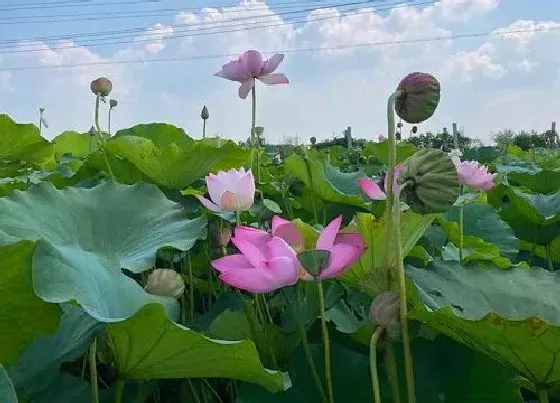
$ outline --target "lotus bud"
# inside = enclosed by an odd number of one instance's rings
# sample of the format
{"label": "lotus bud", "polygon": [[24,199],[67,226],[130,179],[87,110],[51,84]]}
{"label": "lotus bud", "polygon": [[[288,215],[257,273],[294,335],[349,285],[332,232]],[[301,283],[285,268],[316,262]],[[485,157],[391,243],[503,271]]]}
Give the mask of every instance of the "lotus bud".
{"label": "lotus bud", "polygon": [[145,291],[153,295],[164,296],[175,298],[179,298],[183,294],[185,287],[184,282],[180,274],[171,269],[155,269],[148,277],[147,283],[145,287]]}
{"label": "lotus bud", "polygon": [[316,136],[315,138],[314,136],[310,138],[310,143],[313,145],[317,144],[316,143]]}
{"label": "lotus bud", "polygon": [[415,124],[412,128],[412,133],[415,134],[416,134],[418,129],[416,125]]}
{"label": "lotus bud", "polygon": [[232,235],[232,231],[230,225],[226,222],[224,222],[220,225],[215,225],[212,232],[214,241],[220,248],[227,247],[230,241]]}
{"label": "lotus bud", "polygon": [[114,99],[110,99],[109,104],[111,109],[112,108],[113,108],[117,107],[118,103],[118,101]]}
{"label": "lotus bud", "polygon": [[369,317],[373,325],[382,327],[390,340],[397,341],[400,336],[400,318],[399,299],[396,294],[386,291],[388,292],[383,292],[376,296],[370,307]]}
{"label": "lotus bud", "polygon": [[97,95],[98,94],[103,97],[105,97],[109,95],[112,89],[112,84],[110,80],[104,77],[101,77],[91,82],[90,88],[93,93],[93,94]]}
{"label": "lotus bud", "polygon": [[92,125],[88,132],[90,136],[95,136],[97,135],[97,131],[95,127],[93,126]]}
{"label": "lotus bud", "polygon": [[209,113],[208,108],[204,105],[201,112],[201,117],[203,120],[207,120],[209,117]]}
{"label": "lotus bud", "polygon": [[415,72],[408,75],[398,84],[397,91],[401,91],[401,95],[396,99],[395,107],[397,115],[406,122],[413,124],[421,123],[433,115],[438,105],[440,98],[440,84],[434,76],[426,73]]}
{"label": "lotus bud", "polygon": [[419,151],[407,159],[401,172],[398,179],[403,200],[410,206],[412,210],[420,214],[437,213],[441,213],[446,211],[451,208],[458,197],[460,193],[460,185],[455,165],[449,156],[441,150],[433,149],[424,149]]}

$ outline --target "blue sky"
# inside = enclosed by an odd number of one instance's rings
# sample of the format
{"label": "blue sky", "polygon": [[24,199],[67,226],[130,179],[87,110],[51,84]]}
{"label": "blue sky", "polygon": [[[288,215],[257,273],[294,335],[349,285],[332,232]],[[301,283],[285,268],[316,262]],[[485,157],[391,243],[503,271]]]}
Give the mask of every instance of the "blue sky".
{"label": "blue sky", "polygon": [[[349,1],[277,0],[270,2],[221,0],[188,2],[173,0],[91,0],[87,2],[76,0],[0,0],[0,113],[8,113],[19,122],[37,122],[39,107],[44,107],[49,127],[43,134],[50,139],[65,130],[87,131],[93,122],[93,96],[88,89],[90,81],[102,75],[113,80],[113,97],[120,102],[112,117],[114,130],[145,122],[162,121],[182,126],[193,137],[201,136],[200,110],[205,103],[210,111],[209,134],[238,139],[247,138],[250,122],[250,101],[237,98],[237,84],[212,76],[233,55],[250,48],[270,53],[290,49],[348,47],[339,51],[288,52],[278,70],[287,74],[291,84],[268,87],[259,84],[257,122],[265,127],[265,135],[271,143],[295,136],[305,142],[310,137],[329,138],[351,125],[354,136],[374,139],[385,130],[385,100],[403,76],[412,71],[432,72],[442,83],[442,99],[435,116],[420,126],[420,130],[436,130],[456,122],[468,135],[489,143],[492,133],[503,128],[546,130],[553,120],[560,121],[560,55],[560,2],[556,0],[485,0]],[[502,30],[510,34],[420,42],[415,40],[490,32]],[[357,44],[400,42],[399,44],[350,47]],[[183,58],[174,62],[154,62],[154,59]],[[128,60],[141,60],[145,63],[122,64]],[[100,42],[124,42],[97,47]],[[23,67],[39,67],[35,70],[19,70]],[[63,66],[84,64],[74,69]],[[536,29],[550,32],[530,32]]]}

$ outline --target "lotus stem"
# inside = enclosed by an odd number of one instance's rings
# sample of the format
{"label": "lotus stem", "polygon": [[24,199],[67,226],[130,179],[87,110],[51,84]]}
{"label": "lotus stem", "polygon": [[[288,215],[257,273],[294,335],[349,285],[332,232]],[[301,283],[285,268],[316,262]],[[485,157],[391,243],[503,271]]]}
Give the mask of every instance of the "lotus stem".
{"label": "lotus stem", "polygon": [[111,135],[111,121],[112,107],[109,108],[108,117],[108,137],[112,136]]}
{"label": "lotus stem", "polygon": [[330,345],[328,330],[326,322],[325,305],[324,293],[321,279],[316,281],[319,297],[320,313],[322,334],[324,347],[324,355],[325,375],[327,387],[328,398],[330,403],[334,403],[333,384],[332,386],[331,368]]}
{"label": "lotus stem", "polygon": [[374,403],[381,403],[380,390],[378,374],[377,363],[377,344],[383,329],[382,327],[378,327],[372,335],[370,342],[370,370],[372,386],[372,390],[374,398]]}
{"label": "lotus stem", "polygon": [[548,268],[550,271],[554,271],[554,266],[552,258],[552,250],[551,243],[548,243],[545,248],[546,252],[546,256]]}
{"label": "lotus stem", "polygon": [[206,119],[203,119],[203,130],[202,134],[203,140],[206,136]]}
{"label": "lotus stem", "polygon": [[391,391],[392,399],[394,403],[401,403],[400,393],[400,389],[398,376],[398,372],[395,354],[394,349],[392,344],[387,344],[385,349],[384,360],[386,373]]}
{"label": "lotus stem", "polygon": [[117,403],[122,403],[123,399],[124,388],[125,384],[124,381],[119,379],[120,380],[117,380],[115,387],[115,397],[114,402]]}
{"label": "lotus stem", "polygon": [[90,377],[90,381],[92,394],[92,403],[99,403],[98,377],[97,370],[97,340],[95,337],[90,347],[89,354]]}
{"label": "lotus stem", "polygon": [[308,176],[309,186],[311,190],[311,196],[312,208],[313,210],[315,223],[319,224],[316,202],[315,197],[315,193],[313,185],[313,181],[311,167],[310,163],[309,158],[305,149],[304,150],[304,161],[306,168],[307,174]]}
{"label": "lotus stem", "polygon": [[406,287],[403,259],[400,225],[400,192],[393,193],[394,172],[396,165],[396,142],[394,112],[395,104],[396,99],[401,95],[401,91],[395,91],[389,98],[387,106],[389,148],[389,168],[387,178],[388,182],[387,201],[392,196],[392,204],[388,203],[387,207],[390,207],[390,214],[391,230],[388,234],[395,249],[395,260],[397,271],[400,317],[402,332],[406,378],[408,401],[410,403],[415,403],[416,399],[413,370],[413,361],[410,344],[410,338],[408,330]]}
{"label": "lotus stem", "polygon": [[190,317],[191,323],[194,319],[194,281],[192,267],[192,263],[191,258],[190,251],[187,251],[188,272],[189,276],[189,301]]}
{"label": "lotus stem", "polygon": [[[328,403],[327,397],[325,393],[324,388],[317,370],[310,347],[308,341],[307,336],[307,332],[302,322],[298,316],[297,321],[298,328],[301,338],[303,347],[308,365],[311,373],[316,385],[316,387],[321,397],[322,403]],[[296,294],[296,304],[297,315],[301,314],[301,304],[299,292]],[[299,281],[296,286],[298,291],[299,291],[300,287]],[[287,299],[286,297],[286,302],[290,305]]]}
{"label": "lotus stem", "polygon": [[547,388],[546,387],[544,388],[539,388],[538,391],[538,399],[539,403],[549,403],[549,397]]}
{"label": "lotus stem", "polygon": [[459,246],[459,259],[461,265],[463,263],[464,251],[463,252],[464,244],[464,207],[462,204],[459,208],[459,231],[460,235]]}
{"label": "lotus stem", "polygon": [[[103,139],[100,125],[99,120],[99,109],[101,96],[100,93],[96,93],[95,114],[95,123],[97,132],[98,142],[100,144],[101,144]],[[101,147],[103,153],[107,168],[112,179],[114,180],[115,178],[111,168],[105,148]]]}

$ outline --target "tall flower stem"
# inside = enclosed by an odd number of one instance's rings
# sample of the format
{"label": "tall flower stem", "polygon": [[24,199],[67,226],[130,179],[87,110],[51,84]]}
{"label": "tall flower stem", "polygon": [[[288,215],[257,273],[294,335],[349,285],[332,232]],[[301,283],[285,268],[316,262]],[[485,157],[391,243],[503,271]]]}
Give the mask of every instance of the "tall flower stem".
{"label": "tall flower stem", "polygon": [[548,390],[545,388],[539,388],[538,391],[538,399],[539,403],[549,403],[549,399]]}
{"label": "tall flower stem", "polygon": [[370,371],[372,386],[372,390],[374,398],[374,403],[381,403],[380,390],[378,374],[377,363],[377,345],[380,336],[383,330],[383,327],[378,327],[372,335],[370,342]]}
{"label": "tall flower stem", "polygon": [[392,205],[386,206],[391,208],[390,221],[391,225],[389,235],[395,250],[395,260],[397,272],[400,315],[403,343],[408,402],[412,403],[416,402],[413,368],[413,362],[410,344],[410,338],[408,330],[407,311],[406,285],[405,281],[400,224],[400,191],[393,192],[394,173],[396,165],[396,139],[394,114],[395,102],[401,95],[401,91],[395,91],[389,98],[387,106],[389,148],[389,168],[387,177],[388,183],[388,191],[387,199],[392,198]]}
{"label": "tall flower stem", "polygon": [[[324,388],[317,370],[309,344],[307,336],[307,331],[301,319],[301,315],[302,309],[300,298],[300,292],[301,287],[299,281],[296,286],[298,291],[296,294],[295,303],[297,314],[295,311],[293,315],[297,317],[298,332],[299,331],[302,342],[302,344],[306,358],[311,374],[315,382],[318,391],[321,397],[322,403],[328,403],[327,397],[325,393]],[[286,301],[288,305],[293,307],[286,298]]]}
{"label": "tall flower stem", "polygon": [[98,377],[97,370],[97,340],[95,337],[89,349],[89,358],[90,376],[90,380],[92,396],[92,403],[99,403]]}
{"label": "tall flower stem", "polygon": [[[251,135],[251,139],[252,145],[254,149],[254,155],[257,173],[257,183],[261,184],[260,183],[261,179],[260,170],[260,143],[258,137],[257,139],[256,130],[256,88],[254,84],[251,91],[252,105]],[[259,191],[262,200],[264,197],[263,193]]]}
{"label": "tall flower stem", "polygon": [[332,381],[331,372],[331,367],[330,344],[328,330],[326,321],[325,306],[325,301],[323,288],[321,280],[316,281],[318,291],[319,299],[320,311],[321,325],[324,348],[324,356],[325,374],[327,389],[328,397],[330,403],[334,403],[334,398]]}
{"label": "tall flower stem", "polygon": [[[103,140],[101,129],[99,121],[99,109],[101,96],[100,93],[96,93],[95,114],[95,122],[97,133],[98,142],[101,146],[101,144]],[[104,157],[108,171],[112,179],[114,180],[114,175],[111,168],[106,151],[104,147],[101,147]]]}
{"label": "tall flower stem", "polygon": [[192,264],[190,251],[187,251],[188,272],[189,276],[189,301],[190,317],[191,323],[194,319],[194,280],[192,268]]}
{"label": "tall flower stem", "polygon": [[460,235],[459,246],[459,261],[462,265],[464,253],[463,248],[464,250],[464,207],[462,204],[459,208],[459,231]]}
{"label": "tall flower stem", "polygon": [[311,165],[308,154],[307,155],[307,150],[304,149],[304,156],[303,156],[308,178],[309,184],[310,189],[311,187],[311,199],[314,216],[315,223],[317,224],[319,223],[316,202],[315,197],[315,193],[313,184],[313,180],[311,168]]}
{"label": "tall flower stem", "polygon": [[396,359],[393,345],[389,343],[385,348],[384,357],[385,369],[391,391],[391,394],[393,403],[401,403],[400,392],[400,388],[398,374]]}
{"label": "tall flower stem", "polygon": [[202,134],[203,140],[206,136],[206,119],[203,119],[203,130]]}
{"label": "tall flower stem", "polygon": [[109,108],[108,117],[108,135],[110,138],[111,134],[111,121],[112,107]]}

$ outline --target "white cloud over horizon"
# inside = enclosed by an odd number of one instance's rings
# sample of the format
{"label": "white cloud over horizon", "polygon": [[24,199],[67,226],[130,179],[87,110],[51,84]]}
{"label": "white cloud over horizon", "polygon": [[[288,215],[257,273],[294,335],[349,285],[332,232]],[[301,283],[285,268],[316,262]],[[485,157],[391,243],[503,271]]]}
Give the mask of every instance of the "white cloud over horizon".
{"label": "white cloud over horizon", "polygon": [[[50,67],[86,63],[106,63],[139,58],[147,63],[94,65],[70,69],[50,69],[30,71],[0,71],[0,113],[8,113],[19,121],[35,121],[38,107],[44,107],[51,126],[44,134],[50,138],[66,129],[87,130],[91,125],[93,105],[89,82],[101,75],[109,77],[115,86],[112,95],[119,100],[112,126],[118,129],[149,121],[164,121],[184,127],[195,138],[200,132],[200,109],[204,103],[210,109],[209,133],[241,140],[247,137],[250,114],[250,101],[237,98],[237,84],[211,76],[231,57],[196,59],[200,55],[230,55],[250,48],[266,51],[313,48],[329,49],[376,42],[379,46],[359,46],[319,52],[288,53],[278,70],[288,75],[291,84],[272,87],[258,86],[258,122],[265,127],[265,134],[270,142],[279,142],[285,136],[328,138],[350,124],[356,137],[373,139],[385,130],[385,100],[403,76],[412,71],[432,72],[442,83],[442,99],[436,115],[422,126],[421,130],[437,130],[457,122],[467,135],[489,141],[491,132],[504,128],[545,130],[553,119],[560,120],[560,99],[543,96],[560,87],[560,54],[549,51],[560,38],[560,31],[514,33],[467,39],[451,39],[455,34],[560,28],[560,23],[544,16],[541,20],[524,19],[522,15],[511,16],[506,24],[486,26],[475,22],[484,18],[492,22],[492,15],[508,8],[508,2],[496,0],[443,0],[427,6],[400,5],[377,13],[375,7],[350,10],[331,8],[318,9],[296,19],[255,0],[249,0],[225,9],[206,8],[178,13],[171,20],[153,23],[127,43],[111,49],[76,45],[71,39],[54,43],[28,42],[18,44],[19,53],[0,53],[1,66],[39,66]],[[192,58],[183,62],[149,63],[154,58]],[[405,42],[434,37],[450,38],[436,41]],[[467,20],[475,29],[462,24]],[[249,28],[268,25],[257,30]]]}

